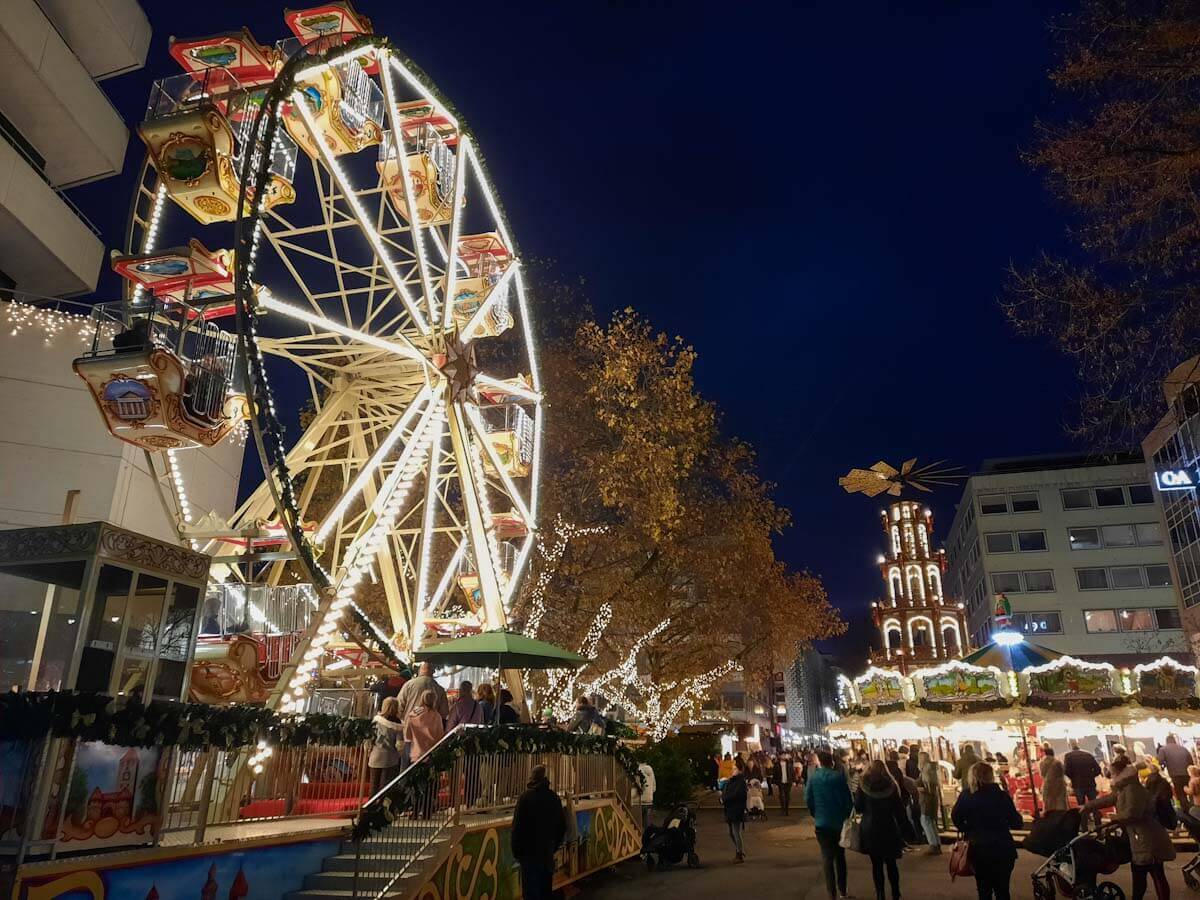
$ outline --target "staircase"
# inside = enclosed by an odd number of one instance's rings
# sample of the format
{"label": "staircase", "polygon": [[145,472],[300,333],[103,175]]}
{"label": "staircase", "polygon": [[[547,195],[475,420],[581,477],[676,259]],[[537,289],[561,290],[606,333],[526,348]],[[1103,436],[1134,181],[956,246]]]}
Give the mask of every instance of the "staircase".
{"label": "staircase", "polygon": [[[413,838],[408,844],[398,846],[394,840],[367,839],[358,849],[352,840],[344,840],[338,853],[326,858],[319,872],[306,875],[303,889],[288,893],[283,900],[344,900],[355,897],[372,898],[380,896],[397,871],[407,866],[406,874],[388,889],[386,896],[399,898],[411,895],[449,852],[461,837],[462,828],[446,828],[432,823],[426,828],[408,829],[405,836]],[[356,894],[355,875],[356,864],[360,866]]]}

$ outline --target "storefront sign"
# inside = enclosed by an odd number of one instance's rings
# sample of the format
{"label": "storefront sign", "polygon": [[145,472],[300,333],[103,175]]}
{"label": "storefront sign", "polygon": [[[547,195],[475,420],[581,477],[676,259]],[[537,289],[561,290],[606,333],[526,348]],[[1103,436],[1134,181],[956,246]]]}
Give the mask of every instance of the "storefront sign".
{"label": "storefront sign", "polygon": [[1194,489],[1200,482],[1200,473],[1192,469],[1177,468],[1155,472],[1156,485],[1160,491],[1169,491]]}

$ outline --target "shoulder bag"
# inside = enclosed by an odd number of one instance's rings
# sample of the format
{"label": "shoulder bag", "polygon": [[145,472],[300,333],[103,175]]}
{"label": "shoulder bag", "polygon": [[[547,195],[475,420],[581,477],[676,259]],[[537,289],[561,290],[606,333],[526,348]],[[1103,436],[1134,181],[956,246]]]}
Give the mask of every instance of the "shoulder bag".
{"label": "shoulder bag", "polygon": [[852,812],[849,817],[844,821],[839,842],[840,846],[845,849],[857,852],[862,852],[861,828],[861,815]]}
{"label": "shoulder bag", "polygon": [[952,881],[957,877],[970,877],[975,874],[969,858],[969,843],[963,839],[960,833],[950,852],[949,861],[949,873]]}

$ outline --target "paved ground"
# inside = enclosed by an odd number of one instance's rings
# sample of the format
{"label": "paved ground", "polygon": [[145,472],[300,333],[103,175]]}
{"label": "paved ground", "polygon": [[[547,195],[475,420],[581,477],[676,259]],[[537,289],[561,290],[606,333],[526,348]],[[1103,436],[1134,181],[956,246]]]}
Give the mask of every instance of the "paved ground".
{"label": "paved ground", "polygon": [[[772,900],[789,897],[795,900],[826,900],[819,854],[809,818],[803,810],[787,818],[774,814],[767,823],[750,823],[746,830],[747,861],[742,865],[733,865],[731,846],[719,811],[704,809],[699,814],[698,852],[703,866],[697,870],[679,869],[649,873],[636,859],[578,884],[577,900],[621,900],[650,897],[692,900]],[[901,861],[901,888],[906,900],[971,900],[977,896],[973,879],[949,881],[946,855],[929,857],[916,850]],[[874,896],[868,859],[860,854],[849,853],[849,893],[860,900],[873,900]],[[1030,873],[1043,860],[1022,852],[1012,882],[1014,900],[1032,900]],[[1185,886],[1179,869],[1192,855],[1185,853],[1167,866],[1175,900],[1197,896]],[[1129,872],[1127,866],[1113,878],[1130,895]]]}

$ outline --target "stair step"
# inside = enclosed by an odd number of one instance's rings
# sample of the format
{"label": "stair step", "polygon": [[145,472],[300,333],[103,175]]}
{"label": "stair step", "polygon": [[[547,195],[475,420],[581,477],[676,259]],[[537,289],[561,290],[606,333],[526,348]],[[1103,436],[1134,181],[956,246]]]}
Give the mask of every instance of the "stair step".
{"label": "stair step", "polygon": [[[328,871],[310,874],[305,877],[304,884],[304,889],[321,890],[352,890],[355,882],[355,871]],[[384,872],[360,872],[358,876],[358,885],[362,891],[372,887],[381,888],[391,880],[392,875]]]}

